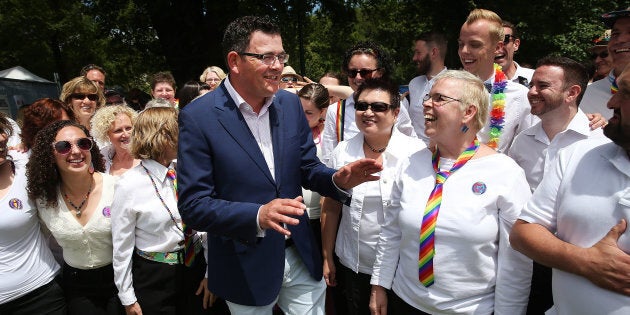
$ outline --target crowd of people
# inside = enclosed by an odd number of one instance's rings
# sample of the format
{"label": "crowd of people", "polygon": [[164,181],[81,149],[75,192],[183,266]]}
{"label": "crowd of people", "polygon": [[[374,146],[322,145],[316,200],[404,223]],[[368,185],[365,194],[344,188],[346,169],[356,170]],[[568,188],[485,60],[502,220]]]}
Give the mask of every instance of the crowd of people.
{"label": "crowd of people", "polygon": [[323,314],[332,315],[357,314],[630,314],[630,237],[626,235],[630,209],[630,8],[602,15],[607,31],[588,48],[596,67],[589,71],[584,64],[562,56],[546,56],[530,69],[513,60],[522,42],[517,27],[490,10],[474,9],[463,23],[457,41],[462,69],[448,69],[444,62],[448,45],[445,34],[428,30],[414,39],[412,59],[419,75],[410,80],[406,94],[392,81],[393,63],[383,48],[370,40],[353,44],[342,57],[342,73],[328,72],[315,83],[289,66],[279,26],[267,17],[244,16],[228,24],[222,42],[227,71],[213,65],[178,89],[170,72],[158,72],[151,77],[151,95],[135,89],[123,95],[106,87],[107,72],[97,65],[88,65],[63,86],[59,99],[43,98],[25,107],[18,123],[0,114],[0,211],[5,218],[0,223],[0,314]]}

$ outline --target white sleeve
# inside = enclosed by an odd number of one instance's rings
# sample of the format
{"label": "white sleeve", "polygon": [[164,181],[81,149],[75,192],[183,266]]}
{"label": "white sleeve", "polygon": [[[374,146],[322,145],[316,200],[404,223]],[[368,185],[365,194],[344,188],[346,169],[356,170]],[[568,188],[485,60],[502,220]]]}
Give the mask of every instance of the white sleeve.
{"label": "white sleeve", "polygon": [[127,191],[125,185],[120,185],[124,180],[119,180],[115,188],[114,196],[111,208],[111,221],[113,245],[113,258],[114,280],[119,292],[118,295],[123,306],[131,305],[137,301],[133,287],[132,266],[132,259],[135,248],[135,239],[136,215],[132,208],[133,204],[133,191]]}
{"label": "white sleeve", "polygon": [[407,109],[406,106],[403,106],[401,101],[400,111],[397,120],[396,125],[398,130],[402,133],[408,136],[415,138],[417,138],[417,135],[412,125],[410,117]]}
{"label": "white sleeve", "polygon": [[337,109],[339,104],[338,102],[330,105],[327,110],[323,133],[322,137],[321,150],[322,162],[327,165],[333,151],[337,144],[336,122],[337,116]]}

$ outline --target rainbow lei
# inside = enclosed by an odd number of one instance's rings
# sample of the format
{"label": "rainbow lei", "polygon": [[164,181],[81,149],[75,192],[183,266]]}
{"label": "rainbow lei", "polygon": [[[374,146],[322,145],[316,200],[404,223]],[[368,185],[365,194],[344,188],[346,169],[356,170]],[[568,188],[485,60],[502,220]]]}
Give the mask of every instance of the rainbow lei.
{"label": "rainbow lei", "polygon": [[505,102],[506,96],[504,92],[507,85],[507,78],[502,70],[501,66],[495,63],[494,66],[495,71],[494,82],[492,88],[492,106],[490,116],[490,128],[488,146],[496,150],[498,147],[499,141],[503,128],[505,113]]}

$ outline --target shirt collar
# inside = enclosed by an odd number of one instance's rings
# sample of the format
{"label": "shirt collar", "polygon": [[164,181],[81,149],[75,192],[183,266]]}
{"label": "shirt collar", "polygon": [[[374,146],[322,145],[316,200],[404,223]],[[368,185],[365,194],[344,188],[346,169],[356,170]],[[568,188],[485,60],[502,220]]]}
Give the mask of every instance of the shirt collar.
{"label": "shirt collar", "polygon": [[[228,74],[228,79],[223,81],[230,96],[235,102],[237,106],[241,111],[245,108],[250,108],[251,110],[251,105],[246,102],[235,89],[231,84],[230,80],[230,76]],[[275,94],[271,97],[266,98],[262,108],[259,114],[260,115],[264,114],[275,98]]]}
{"label": "shirt collar", "polygon": [[176,167],[176,161],[171,162],[167,168],[163,165],[154,160],[150,159],[143,159],[141,162],[144,167],[148,170],[149,174],[154,177],[162,181],[166,179],[167,171],[171,168],[175,169]]}

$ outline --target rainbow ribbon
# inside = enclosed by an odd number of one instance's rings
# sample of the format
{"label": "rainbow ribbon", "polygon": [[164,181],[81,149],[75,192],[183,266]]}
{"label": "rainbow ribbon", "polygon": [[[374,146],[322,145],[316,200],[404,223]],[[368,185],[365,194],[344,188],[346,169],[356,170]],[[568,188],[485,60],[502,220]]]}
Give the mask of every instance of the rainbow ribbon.
{"label": "rainbow ribbon", "polygon": [[479,146],[479,142],[476,137],[472,144],[463,152],[459,156],[449,171],[439,171],[439,148],[434,152],[432,158],[433,167],[436,174],[436,179],[435,186],[429,197],[424,213],[420,232],[419,269],[419,281],[426,287],[431,286],[434,282],[433,259],[435,255],[435,231],[436,223],[442,199],[442,192],[443,186],[448,177],[468,162],[475,154]]}

